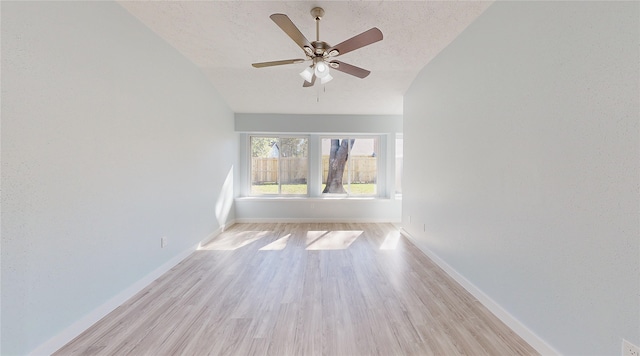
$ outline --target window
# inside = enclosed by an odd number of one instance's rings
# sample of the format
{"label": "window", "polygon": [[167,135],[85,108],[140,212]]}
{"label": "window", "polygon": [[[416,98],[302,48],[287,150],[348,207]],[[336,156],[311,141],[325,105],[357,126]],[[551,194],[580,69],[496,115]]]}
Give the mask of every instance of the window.
{"label": "window", "polygon": [[250,168],[251,185],[250,194],[255,195],[308,195],[308,137],[256,136],[250,136],[250,142],[251,159]]}
{"label": "window", "polygon": [[276,197],[388,197],[394,194],[393,180],[393,168],[398,161],[385,155],[394,153],[393,145],[398,143],[391,134],[317,134],[313,133],[303,135],[297,134],[264,133],[266,134],[248,134],[241,136],[246,148],[246,164],[242,179],[245,183],[240,193],[245,196]]}
{"label": "window", "polygon": [[372,195],[377,194],[378,156],[378,139],[374,137],[327,137],[321,139],[322,173],[322,194]]}

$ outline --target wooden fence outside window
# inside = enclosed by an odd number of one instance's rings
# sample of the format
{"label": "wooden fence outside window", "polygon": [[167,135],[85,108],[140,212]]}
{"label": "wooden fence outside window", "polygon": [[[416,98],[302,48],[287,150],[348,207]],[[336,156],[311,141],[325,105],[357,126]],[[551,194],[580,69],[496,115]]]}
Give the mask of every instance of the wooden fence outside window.
{"label": "wooden fence outside window", "polygon": [[[281,168],[280,184],[303,184],[307,182],[308,166],[308,159],[303,157],[284,157],[279,159]],[[377,158],[369,156],[352,156],[348,159],[351,161],[351,183],[376,183],[377,179]],[[272,184],[278,182],[278,158],[260,158],[252,157],[251,161],[252,181],[252,185],[261,184]],[[322,163],[323,170],[322,175],[322,184],[326,183],[326,179],[328,172],[329,160],[329,156],[322,156]],[[346,183],[347,179],[347,169],[345,169],[344,183]]]}

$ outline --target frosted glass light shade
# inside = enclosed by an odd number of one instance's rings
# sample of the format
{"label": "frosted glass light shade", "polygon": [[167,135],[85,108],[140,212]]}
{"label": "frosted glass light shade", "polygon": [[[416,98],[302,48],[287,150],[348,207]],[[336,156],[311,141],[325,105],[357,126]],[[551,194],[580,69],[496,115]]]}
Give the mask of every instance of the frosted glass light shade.
{"label": "frosted glass light shade", "polygon": [[306,81],[310,83],[311,83],[313,74],[314,72],[311,67],[307,67],[305,70],[300,73],[300,76]]}
{"label": "frosted glass light shade", "polygon": [[326,76],[322,77],[321,80],[321,84],[324,84],[332,80],[334,78],[328,73],[327,72]]}
{"label": "frosted glass light shade", "polygon": [[323,78],[328,75],[329,75],[329,68],[326,63],[322,62],[319,62],[315,64],[315,75],[319,78]]}

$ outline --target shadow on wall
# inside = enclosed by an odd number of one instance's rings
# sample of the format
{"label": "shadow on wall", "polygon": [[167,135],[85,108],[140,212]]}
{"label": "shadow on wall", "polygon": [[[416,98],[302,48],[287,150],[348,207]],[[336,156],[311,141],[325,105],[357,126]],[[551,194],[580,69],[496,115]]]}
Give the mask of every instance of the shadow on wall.
{"label": "shadow on wall", "polygon": [[216,203],[215,210],[216,218],[221,229],[224,230],[225,225],[227,221],[232,205],[233,201],[233,165],[231,167],[221,189],[218,199]]}

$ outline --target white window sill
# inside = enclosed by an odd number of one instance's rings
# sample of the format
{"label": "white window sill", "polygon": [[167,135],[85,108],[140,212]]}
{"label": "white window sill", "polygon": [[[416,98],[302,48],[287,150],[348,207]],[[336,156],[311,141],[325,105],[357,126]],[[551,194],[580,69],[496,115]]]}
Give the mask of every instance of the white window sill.
{"label": "white window sill", "polygon": [[288,197],[286,196],[248,196],[246,197],[238,197],[234,199],[237,201],[273,201],[284,202],[288,201],[292,202],[307,201],[319,201],[317,202],[326,201],[344,200],[359,201],[370,200],[381,201],[391,201],[392,199],[388,197],[362,196],[364,197],[354,196],[337,196],[317,197],[295,196]]}

